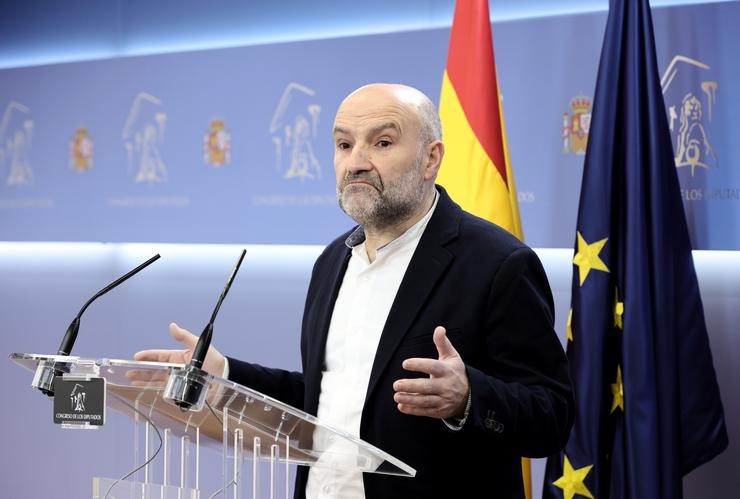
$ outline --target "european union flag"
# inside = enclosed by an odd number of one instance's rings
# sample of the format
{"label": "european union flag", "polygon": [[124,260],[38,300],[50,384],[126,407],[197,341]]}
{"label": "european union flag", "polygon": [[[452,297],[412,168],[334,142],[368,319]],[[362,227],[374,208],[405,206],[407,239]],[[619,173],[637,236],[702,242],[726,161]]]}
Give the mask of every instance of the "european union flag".
{"label": "european union flag", "polygon": [[672,146],[657,67],[650,8],[647,0],[611,0],[602,50],[581,190],[573,264],[572,307],[568,320],[568,355],[578,403],[575,424],[564,452],[548,459],[543,498],[659,498],[674,499],[682,497],[682,476],[723,451],[728,443],[719,390],[714,370],[675,166]]}

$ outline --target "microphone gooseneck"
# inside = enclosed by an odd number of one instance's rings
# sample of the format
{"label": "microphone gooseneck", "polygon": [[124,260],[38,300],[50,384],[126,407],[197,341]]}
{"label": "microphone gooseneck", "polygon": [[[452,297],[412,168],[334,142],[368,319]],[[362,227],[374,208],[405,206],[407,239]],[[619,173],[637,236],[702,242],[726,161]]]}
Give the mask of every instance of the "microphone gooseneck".
{"label": "microphone gooseneck", "polygon": [[243,249],[231,274],[218,300],[209,322],[207,323],[196,344],[190,363],[182,369],[175,370],[171,373],[165,388],[164,398],[171,401],[184,411],[193,409],[198,411],[205,399],[205,394],[208,381],[208,374],[202,368],[207,353],[211,343],[215,319],[222,303],[232,284],[236,274],[246,254],[247,250]]}
{"label": "microphone gooseneck", "polygon": [[[122,283],[161,257],[158,253],[156,255],[106,286],[90,298],[83,306],[68,327],[59,347],[57,355],[62,356],[68,356],[70,355],[79,331],[81,316],[93,301]],[[44,362],[38,366],[32,385],[46,395],[52,397],[54,394],[54,380],[56,376],[63,374],[65,368],[58,363],[48,363]]]}
{"label": "microphone gooseneck", "polygon": [[212,339],[213,329],[215,320],[222,303],[230,288],[244,258],[247,250],[243,249],[229,278],[219,298],[209,321],[200,336],[194,350],[190,365],[197,368],[202,368],[203,363]]}
{"label": "microphone gooseneck", "polygon": [[57,355],[64,356],[69,356],[76,340],[79,329],[81,316],[91,303],[99,297],[116,287],[161,257],[157,254],[148,260],[114,281],[99,291],[86,302],[72,321],[67,330],[58,350]]}

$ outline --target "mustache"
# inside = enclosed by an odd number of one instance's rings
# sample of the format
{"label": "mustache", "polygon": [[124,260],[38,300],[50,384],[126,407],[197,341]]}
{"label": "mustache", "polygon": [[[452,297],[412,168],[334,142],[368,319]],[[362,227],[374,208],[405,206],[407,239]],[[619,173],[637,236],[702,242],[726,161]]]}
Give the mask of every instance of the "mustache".
{"label": "mustache", "polygon": [[370,184],[374,187],[380,192],[382,192],[384,187],[382,181],[378,175],[368,172],[362,172],[358,173],[348,173],[342,180],[339,186],[339,190],[343,191],[346,186],[353,182],[361,181],[366,182]]}

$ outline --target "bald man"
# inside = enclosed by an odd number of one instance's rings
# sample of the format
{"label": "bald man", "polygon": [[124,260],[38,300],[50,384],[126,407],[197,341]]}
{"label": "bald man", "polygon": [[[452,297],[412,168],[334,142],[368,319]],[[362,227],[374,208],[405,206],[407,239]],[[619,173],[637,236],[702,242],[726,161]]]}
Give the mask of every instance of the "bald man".
{"label": "bald man", "polygon": [[[211,348],[203,368],[309,412],[331,426],[355,435],[417,469],[415,478],[378,474],[338,473],[332,469],[299,467],[294,497],[355,499],[466,498],[523,498],[520,457],[542,457],[559,451],[565,443],[573,421],[574,401],[565,355],[553,328],[553,302],[546,275],[535,253],[502,228],[466,213],[435,182],[444,152],[438,113],[429,98],[414,88],[395,84],[371,84],[352,92],[339,106],[333,126],[338,204],[358,225],[329,244],[314,265],[304,310],[301,343],[303,373],[268,368],[224,356]],[[170,333],[187,347],[185,351],[144,351],[135,356],[141,360],[188,362],[197,338],[173,324]],[[312,436],[317,449],[329,445],[328,437],[319,430]]]}

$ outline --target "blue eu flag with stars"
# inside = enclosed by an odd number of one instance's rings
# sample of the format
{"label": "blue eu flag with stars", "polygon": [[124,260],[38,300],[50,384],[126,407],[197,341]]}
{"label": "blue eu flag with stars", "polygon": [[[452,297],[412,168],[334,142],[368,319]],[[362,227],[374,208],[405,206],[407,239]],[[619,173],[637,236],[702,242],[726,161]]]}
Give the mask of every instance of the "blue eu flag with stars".
{"label": "blue eu flag with stars", "polygon": [[577,403],[576,422],[564,451],[548,459],[543,498],[675,499],[682,497],[682,476],[722,452],[728,444],[722,405],[712,359],[674,161],[673,152],[657,66],[650,7],[647,0],[611,0],[595,92],[592,120],[581,189],[573,263],[572,297],[567,330],[567,350]]}

